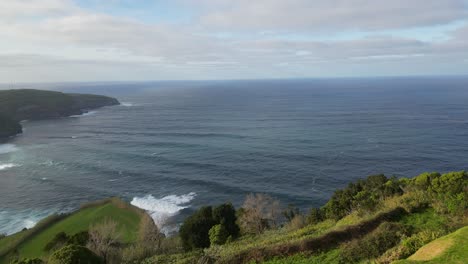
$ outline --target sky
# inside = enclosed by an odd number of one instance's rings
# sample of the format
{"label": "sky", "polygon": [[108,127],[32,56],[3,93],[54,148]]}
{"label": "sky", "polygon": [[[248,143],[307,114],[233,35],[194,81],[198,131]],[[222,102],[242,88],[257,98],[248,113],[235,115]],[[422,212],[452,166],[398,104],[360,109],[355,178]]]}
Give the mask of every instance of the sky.
{"label": "sky", "polygon": [[211,0],[0,0],[0,83],[102,81],[192,80],[355,77],[433,75],[468,75],[468,0]]}

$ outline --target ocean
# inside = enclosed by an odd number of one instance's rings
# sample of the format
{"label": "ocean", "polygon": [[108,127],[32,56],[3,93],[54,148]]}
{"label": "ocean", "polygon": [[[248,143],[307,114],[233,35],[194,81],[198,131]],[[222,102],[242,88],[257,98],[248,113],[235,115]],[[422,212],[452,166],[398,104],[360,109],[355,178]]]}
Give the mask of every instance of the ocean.
{"label": "ocean", "polygon": [[84,115],[54,120],[23,122],[25,133],[0,145],[0,233],[12,233],[32,225],[49,214],[73,210],[83,203],[112,196],[118,196],[150,212],[157,223],[168,233],[176,230],[182,219],[200,206],[228,202],[240,207],[246,194],[259,192],[270,194],[285,205],[292,204],[304,210],[323,205],[337,188],[345,187],[349,182],[371,175],[383,173],[388,176],[411,177],[427,171],[443,172],[468,169],[468,77],[414,77],[409,78],[335,79],[228,81],[201,81],[114,83],[85,83],[42,85],[26,85],[22,88],[44,88],[64,91],[111,95],[120,100],[122,105],[97,109]]}

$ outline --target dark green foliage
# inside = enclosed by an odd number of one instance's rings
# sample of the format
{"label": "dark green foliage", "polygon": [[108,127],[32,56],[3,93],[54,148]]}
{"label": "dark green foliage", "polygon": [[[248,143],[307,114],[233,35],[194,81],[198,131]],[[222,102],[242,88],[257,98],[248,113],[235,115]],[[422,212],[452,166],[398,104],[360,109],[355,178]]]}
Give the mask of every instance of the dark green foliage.
{"label": "dark green foliage", "polygon": [[17,134],[22,133],[22,126],[18,123],[20,122],[11,119],[7,117],[0,115],[0,138],[13,136]]}
{"label": "dark green foliage", "polygon": [[[231,239],[238,237],[240,231],[236,221],[237,221],[236,212],[232,204],[228,203],[219,206],[214,209],[210,206],[200,208],[197,212],[187,218],[182,225],[179,231],[183,246],[185,250],[190,250],[198,248],[205,248],[210,246],[210,237],[209,232],[212,227],[216,225],[222,225],[223,232],[226,231],[226,239],[231,236]],[[224,243],[227,240],[221,239]],[[224,235],[223,233],[218,235]]]}
{"label": "dark green foliage", "polygon": [[211,228],[217,223],[213,218],[212,207],[208,206],[206,207],[202,207],[196,212],[192,215],[185,219],[179,231],[183,246],[186,251],[191,250],[197,248],[205,248],[210,246],[209,234],[208,233]]}
{"label": "dark green foliage", "polygon": [[64,246],[68,240],[69,238],[67,234],[63,232],[59,232],[61,233],[56,234],[56,236],[49,242],[45,245],[44,250],[45,251],[49,251],[58,249]]}
{"label": "dark green foliage", "polygon": [[424,197],[427,201],[432,203],[433,207],[438,211],[443,213],[447,212],[453,215],[457,214],[464,215],[468,207],[468,175],[464,170],[459,172],[451,172],[442,175],[438,173],[424,173],[412,179],[413,189],[424,193]]}
{"label": "dark green foliage", "polygon": [[397,178],[388,178],[382,174],[380,175],[373,175],[364,180],[359,180],[355,183],[350,183],[345,189],[337,190],[327,204],[323,208],[326,218],[329,218],[338,220],[355,210],[368,211],[372,211],[376,210],[379,203],[384,198],[403,193],[403,191],[400,187]]}
{"label": "dark green foliage", "polygon": [[73,245],[86,246],[87,243],[89,239],[89,236],[88,231],[84,231],[78,233],[71,236],[68,236],[66,233],[62,232],[58,233],[50,242],[48,242],[44,248],[44,251],[51,251],[59,249],[66,245]]}
{"label": "dark green foliage", "polygon": [[49,260],[48,264],[99,264],[104,263],[100,257],[99,257],[87,248],[82,246],[74,245],[68,245],[54,252],[51,256]]}
{"label": "dark green foliage", "polygon": [[226,203],[220,205],[213,209],[213,215],[214,221],[218,224],[222,224],[226,230],[228,234],[228,236],[230,236],[235,239],[239,236],[240,230],[238,225],[237,224],[237,220],[236,211],[234,207],[231,203]]}
{"label": "dark green foliage", "polygon": [[307,223],[311,224],[315,224],[320,222],[324,220],[324,211],[319,208],[312,208],[309,213],[306,220],[307,220]]}
{"label": "dark green foliage", "polygon": [[402,225],[397,223],[384,222],[374,231],[360,240],[354,240],[344,245],[341,252],[342,263],[357,263],[364,259],[370,259],[378,257],[386,251],[399,243],[401,239],[407,232],[406,228]]}
{"label": "dark green foliage", "polygon": [[87,243],[89,239],[89,235],[88,231],[84,231],[75,234],[69,237],[68,241],[67,239],[67,244],[70,245],[75,245],[86,246]]}
{"label": "dark green foliage", "polygon": [[214,226],[209,230],[210,245],[221,245],[225,244],[228,238],[229,234],[223,224],[218,224]]}
{"label": "dark green foliage", "polygon": [[37,258],[25,258],[27,259],[15,260],[17,261],[12,261],[11,264],[42,264],[45,262],[41,259]]}

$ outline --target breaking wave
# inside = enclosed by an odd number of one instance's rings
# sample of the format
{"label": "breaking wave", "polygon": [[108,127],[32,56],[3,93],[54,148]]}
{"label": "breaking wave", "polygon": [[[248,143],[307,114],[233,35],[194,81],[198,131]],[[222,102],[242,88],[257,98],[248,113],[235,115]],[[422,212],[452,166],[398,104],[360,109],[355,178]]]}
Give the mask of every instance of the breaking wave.
{"label": "breaking wave", "polygon": [[78,115],[74,115],[70,116],[71,118],[75,118],[88,116],[93,115],[97,113],[97,111],[88,111],[90,112],[86,112],[82,114]]}
{"label": "breaking wave", "polygon": [[16,151],[19,149],[15,146],[17,145],[11,144],[1,144],[0,147],[0,154],[4,154]]}
{"label": "breaking wave", "polygon": [[0,171],[15,167],[19,166],[16,164],[11,163],[7,163],[5,164],[0,164]]}
{"label": "breaking wave", "polygon": [[170,195],[159,199],[154,197],[153,195],[147,195],[143,197],[134,197],[131,204],[142,209],[146,210],[153,219],[158,227],[162,230],[161,231],[167,234],[174,230],[174,229],[167,225],[168,219],[178,214],[182,210],[189,207],[188,203],[193,200],[197,193],[192,192],[187,194],[181,195]]}

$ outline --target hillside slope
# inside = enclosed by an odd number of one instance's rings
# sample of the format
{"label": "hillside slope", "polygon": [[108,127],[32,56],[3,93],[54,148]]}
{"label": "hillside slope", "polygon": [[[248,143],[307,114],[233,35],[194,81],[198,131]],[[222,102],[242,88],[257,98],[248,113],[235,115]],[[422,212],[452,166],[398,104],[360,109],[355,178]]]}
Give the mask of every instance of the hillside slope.
{"label": "hillside slope", "polygon": [[0,138],[12,136],[21,132],[19,121],[26,120],[36,120],[65,117],[69,116],[82,114],[88,110],[101,107],[115,105],[119,104],[118,100],[114,98],[99,95],[77,94],[67,94],[59,92],[27,89],[20,89],[18,90],[6,90],[0,91]]}
{"label": "hillside slope", "polygon": [[47,257],[49,253],[44,248],[58,233],[63,232],[70,236],[88,230],[91,225],[111,219],[118,224],[118,231],[121,235],[122,241],[126,243],[130,243],[136,241],[139,231],[140,223],[144,217],[149,217],[144,211],[124,202],[117,198],[112,198],[86,205],[69,215],[57,215],[49,217],[37,224],[34,228],[20,232],[4,238],[0,240],[0,263],[9,263],[9,259],[34,258],[42,258]]}
{"label": "hillside slope", "polygon": [[466,263],[468,260],[468,226],[459,229],[453,233],[437,239],[424,246],[406,260],[396,261],[395,264],[409,264],[426,263],[430,264],[443,263]]}

